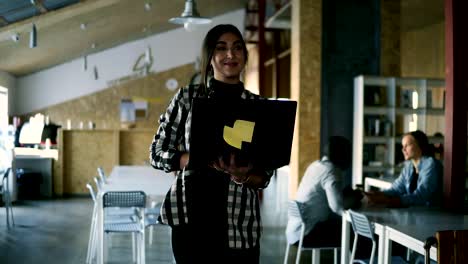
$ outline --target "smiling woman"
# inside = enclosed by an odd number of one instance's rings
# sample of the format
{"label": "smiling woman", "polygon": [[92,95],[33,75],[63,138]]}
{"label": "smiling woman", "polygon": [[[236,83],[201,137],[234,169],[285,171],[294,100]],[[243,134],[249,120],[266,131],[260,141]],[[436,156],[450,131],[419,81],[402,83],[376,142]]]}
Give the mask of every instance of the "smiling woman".
{"label": "smiling woman", "polygon": [[434,158],[432,147],[428,142],[428,138],[424,132],[417,130],[405,134],[402,139],[402,151],[405,158],[404,166],[399,176],[392,184],[390,188],[382,192],[374,192],[366,194],[370,204],[379,205],[384,205],[392,207],[421,205],[434,206],[441,204],[442,184],[442,166],[440,162]]}
{"label": "smiling woman", "polygon": [[[264,168],[252,165],[251,161],[241,163],[235,153],[220,157],[212,165],[207,161],[195,169],[189,162],[192,121],[193,98],[206,98],[215,102],[226,103],[230,101],[247,100],[258,102],[261,98],[245,89],[240,77],[248,57],[246,46],[241,33],[234,25],[222,24],[214,27],[207,33],[202,45],[201,68],[201,85],[189,85],[180,89],[172,99],[166,111],[159,119],[160,125],[151,145],[151,165],[156,168],[175,173],[177,178],[168,192],[161,211],[162,221],[172,226],[172,247],[177,263],[258,263],[260,252],[259,244],[261,233],[260,210],[258,189],[266,187],[272,174]],[[206,250],[198,251],[191,241],[195,236],[197,243],[209,248],[211,253],[216,253],[217,257],[207,261]]]}

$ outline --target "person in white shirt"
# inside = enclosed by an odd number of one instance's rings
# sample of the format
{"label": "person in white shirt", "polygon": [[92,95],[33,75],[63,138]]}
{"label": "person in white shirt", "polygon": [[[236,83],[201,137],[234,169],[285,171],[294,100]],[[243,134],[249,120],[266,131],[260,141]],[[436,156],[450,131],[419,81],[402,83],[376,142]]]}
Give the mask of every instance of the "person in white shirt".
{"label": "person in white shirt", "polygon": [[[351,159],[351,143],[346,138],[339,136],[334,136],[329,139],[325,154],[320,161],[318,160],[309,165],[300,183],[295,200],[303,204],[302,210],[305,217],[305,230],[304,245],[311,246],[315,244],[322,246],[326,246],[339,245],[341,233],[341,216],[343,209],[343,195],[342,197],[343,186],[342,171],[350,167]],[[301,230],[301,220],[289,214],[286,232],[286,237],[289,244],[296,244],[300,238]]]}

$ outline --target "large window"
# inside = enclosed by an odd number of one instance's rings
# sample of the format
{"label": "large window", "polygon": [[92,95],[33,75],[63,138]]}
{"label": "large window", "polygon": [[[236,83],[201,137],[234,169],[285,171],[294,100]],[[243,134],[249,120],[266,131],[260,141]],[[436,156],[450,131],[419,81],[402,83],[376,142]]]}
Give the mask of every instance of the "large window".
{"label": "large window", "polygon": [[1,86],[0,87],[0,129],[6,129],[6,128],[8,125],[8,89]]}
{"label": "large window", "polygon": [[7,144],[8,112],[8,90],[0,85],[0,172],[2,172],[5,168],[10,167],[11,163],[11,158],[10,151],[7,151],[8,146],[12,144]]}

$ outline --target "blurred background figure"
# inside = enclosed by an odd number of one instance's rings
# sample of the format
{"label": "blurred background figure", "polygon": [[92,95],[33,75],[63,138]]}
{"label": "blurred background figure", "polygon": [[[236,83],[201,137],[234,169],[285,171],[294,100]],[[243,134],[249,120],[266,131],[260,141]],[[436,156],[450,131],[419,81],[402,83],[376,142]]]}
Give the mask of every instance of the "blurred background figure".
{"label": "blurred background figure", "polygon": [[[305,220],[305,229],[304,246],[331,246],[340,244],[341,232],[341,215],[344,208],[343,195],[343,171],[350,167],[351,159],[351,144],[349,140],[340,136],[332,136],[329,140],[324,155],[321,160],[314,161],[307,169],[300,183],[296,197],[296,201],[303,203],[304,207],[302,209]],[[301,220],[294,216],[289,215],[286,231],[287,240],[289,244],[294,244],[300,239],[301,229]]]}
{"label": "blurred background figure", "polygon": [[[444,147],[442,143],[435,143],[433,144],[434,150],[434,157],[439,160],[442,161],[443,161],[444,149]],[[434,135],[434,137],[441,138],[443,139],[444,135],[442,133],[438,132],[437,131]]]}

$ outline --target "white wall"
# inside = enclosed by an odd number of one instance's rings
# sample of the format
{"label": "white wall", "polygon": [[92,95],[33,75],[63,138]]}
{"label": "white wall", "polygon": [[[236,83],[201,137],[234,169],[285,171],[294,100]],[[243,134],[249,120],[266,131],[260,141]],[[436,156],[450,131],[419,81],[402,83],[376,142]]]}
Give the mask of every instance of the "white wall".
{"label": "white wall", "polygon": [[1,86],[8,89],[8,96],[9,98],[8,103],[9,101],[8,107],[8,111],[10,115],[14,112],[14,105],[13,100],[15,93],[16,85],[17,81],[15,77],[12,75],[6,72],[0,71],[0,86]]}
{"label": "white wall", "polygon": [[[133,74],[133,66],[140,55],[144,53],[147,47],[151,47],[154,62],[151,68],[151,72],[159,72],[190,63],[194,63],[200,51],[202,41],[207,31],[216,24],[230,23],[238,27],[243,32],[245,12],[243,8],[213,18],[213,22],[209,25],[200,27],[192,32],[185,31],[183,27],[111,48],[88,56],[88,71],[83,70],[83,58],[79,58],[57,66],[19,78],[15,92],[14,109],[11,113],[16,115],[30,112],[103,90],[108,88],[108,82]],[[93,69],[95,65],[98,70],[99,79],[94,80]]]}

